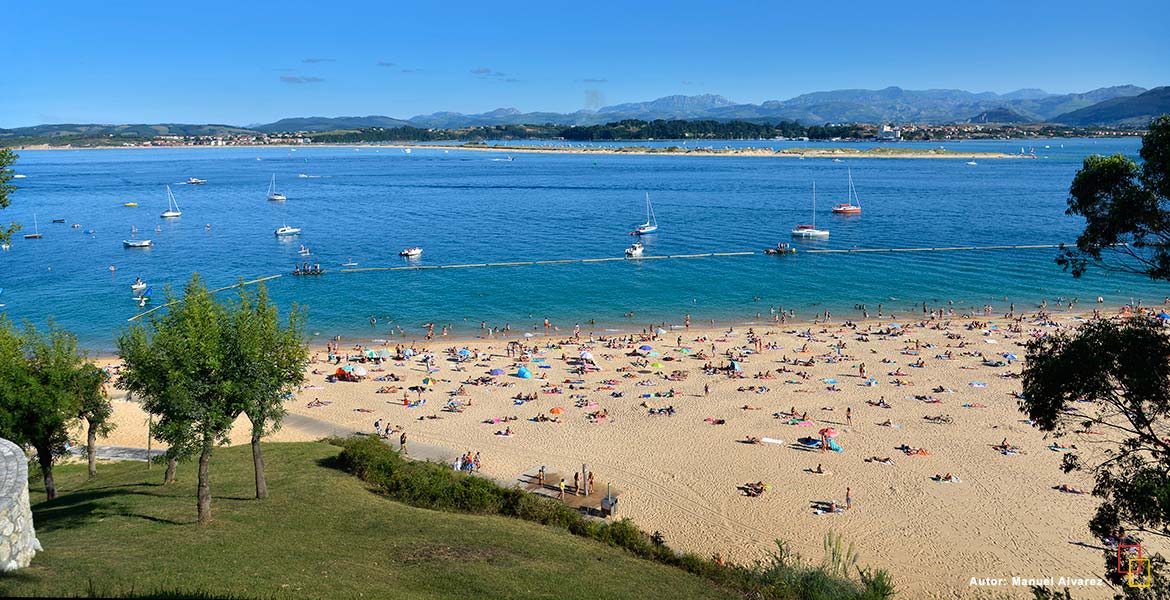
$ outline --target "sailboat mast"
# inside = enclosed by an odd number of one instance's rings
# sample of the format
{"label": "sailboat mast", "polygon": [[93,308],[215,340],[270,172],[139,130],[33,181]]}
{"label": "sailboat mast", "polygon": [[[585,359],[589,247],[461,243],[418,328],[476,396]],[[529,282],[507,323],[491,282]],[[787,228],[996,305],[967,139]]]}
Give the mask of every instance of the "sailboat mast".
{"label": "sailboat mast", "polygon": [[815,223],[816,207],[815,203],[816,199],[815,190],[815,181],[813,181],[812,188],[812,226],[815,230]]}

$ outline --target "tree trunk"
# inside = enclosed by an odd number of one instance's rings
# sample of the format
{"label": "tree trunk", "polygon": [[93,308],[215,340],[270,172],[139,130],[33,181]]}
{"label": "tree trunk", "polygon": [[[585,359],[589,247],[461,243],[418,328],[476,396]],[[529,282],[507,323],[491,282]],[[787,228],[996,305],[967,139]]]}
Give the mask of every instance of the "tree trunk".
{"label": "tree trunk", "polygon": [[50,449],[46,447],[45,448],[37,447],[38,461],[42,472],[47,500],[52,500],[58,497],[52,470],[53,462],[52,454]]}
{"label": "tree trunk", "polygon": [[96,426],[92,421],[88,421],[87,437],[88,476],[91,478],[96,476],[96,437],[97,435]]}
{"label": "tree trunk", "polygon": [[211,456],[212,448],[209,442],[205,441],[202,448],[199,459],[198,472],[198,520],[200,524],[207,524],[211,522],[211,489],[209,477],[209,464]]}
{"label": "tree trunk", "polygon": [[168,454],[167,465],[164,476],[164,485],[174,484],[175,480],[178,458]]}
{"label": "tree trunk", "polygon": [[263,458],[260,443],[261,438],[259,432],[254,429],[252,436],[251,442],[254,464],[256,495],[256,499],[264,499],[268,496],[265,475]]}

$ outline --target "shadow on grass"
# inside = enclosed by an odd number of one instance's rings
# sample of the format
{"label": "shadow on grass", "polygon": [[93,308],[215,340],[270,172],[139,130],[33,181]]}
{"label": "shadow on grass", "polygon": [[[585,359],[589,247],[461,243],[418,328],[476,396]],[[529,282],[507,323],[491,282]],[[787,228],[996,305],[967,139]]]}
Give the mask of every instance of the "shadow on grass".
{"label": "shadow on grass", "polygon": [[76,528],[101,518],[120,516],[144,519],[154,522],[178,525],[189,524],[158,517],[127,512],[119,499],[134,496],[146,496],[159,499],[158,494],[135,490],[136,486],[110,486],[103,489],[72,492],[61,496],[53,500],[39,503],[32,508],[37,531],[50,531]]}

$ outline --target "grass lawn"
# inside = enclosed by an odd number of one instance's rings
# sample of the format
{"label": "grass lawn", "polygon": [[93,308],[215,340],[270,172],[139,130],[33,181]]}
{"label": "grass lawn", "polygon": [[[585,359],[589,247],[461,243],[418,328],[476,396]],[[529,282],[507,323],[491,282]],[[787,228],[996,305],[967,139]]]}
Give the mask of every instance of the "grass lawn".
{"label": "grass lawn", "polygon": [[28,568],[0,578],[0,596],[74,596],[148,594],[164,591],[240,597],[392,597],[398,599],[467,598],[731,598],[735,595],[684,571],[634,557],[626,551],[517,519],[438,512],[402,505],[371,492],[365,483],[331,466],[340,449],[324,443],[265,444],[270,499],[255,501],[250,447],[242,446],[217,450],[211,466],[214,523],[203,528],[196,523],[195,464],[180,465],[178,484],[162,487],[163,468],[135,462],[100,465],[98,477],[86,482],[84,465],[62,466],[55,471],[60,497],[49,503],[35,483],[31,489],[36,532],[45,549]]}

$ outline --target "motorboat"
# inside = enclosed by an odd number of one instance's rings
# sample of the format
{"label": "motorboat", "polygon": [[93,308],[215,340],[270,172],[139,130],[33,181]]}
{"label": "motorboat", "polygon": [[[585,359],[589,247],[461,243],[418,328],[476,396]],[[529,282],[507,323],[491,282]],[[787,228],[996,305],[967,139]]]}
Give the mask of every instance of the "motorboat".
{"label": "motorboat", "polygon": [[625,249],[625,256],[631,258],[638,257],[642,257],[644,248],[642,242],[634,242],[631,246]]}
{"label": "motorboat", "polygon": [[408,258],[414,258],[420,256],[422,253],[422,247],[413,247],[407,248],[399,252],[400,256]]}
{"label": "motorboat", "polygon": [[149,248],[153,247],[153,242],[150,240],[132,240],[123,240],[123,244],[125,248]]}
{"label": "motorboat", "polygon": [[202,185],[208,182],[205,180],[194,177],[190,177],[185,183],[189,185]]}
{"label": "motorboat", "polygon": [[53,218],[52,223],[59,223],[64,224],[66,221],[66,219],[61,218],[59,219],[54,219]]}
{"label": "motorboat", "polygon": [[301,234],[301,229],[284,225],[274,231],[274,235],[278,237],[283,237],[297,235]]}
{"label": "motorboat", "polygon": [[967,162],[964,164],[971,166],[976,166],[977,164],[978,163],[974,160],[972,160]]}

